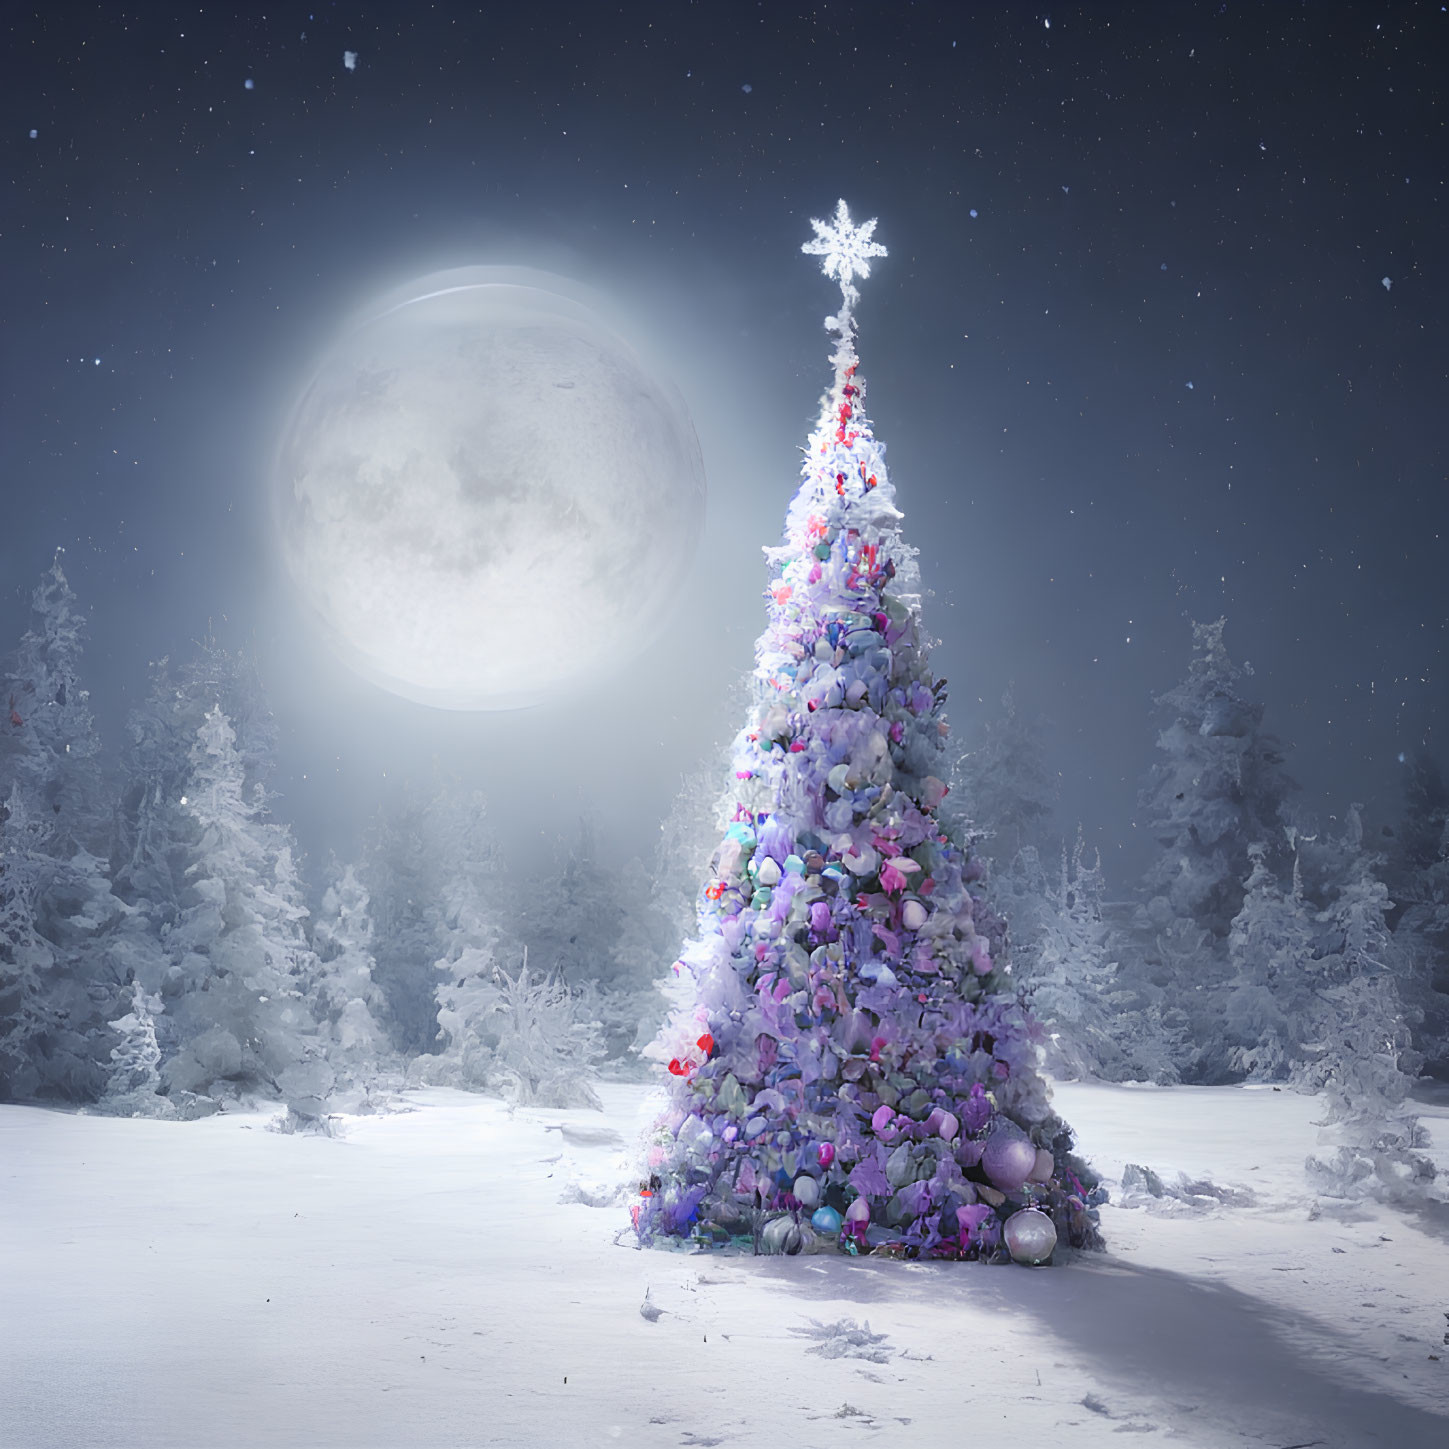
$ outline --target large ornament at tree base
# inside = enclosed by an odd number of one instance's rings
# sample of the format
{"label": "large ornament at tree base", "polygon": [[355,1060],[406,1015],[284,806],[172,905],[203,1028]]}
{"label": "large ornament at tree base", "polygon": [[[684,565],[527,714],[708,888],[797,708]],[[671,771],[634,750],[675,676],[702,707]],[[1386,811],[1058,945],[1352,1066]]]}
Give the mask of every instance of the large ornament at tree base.
{"label": "large ornament at tree base", "polygon": [[1007,1260],[1003,1231],[1027,1193],[1072,1247],[1098,1246],[1095,1179],[1071,1153],[1071,1130],[1052,1113],[1037,1062],[1038,1029],[999,964],[1006,929],[985,899],[981,864],[939,818],[947,786],[945,684],[930,672],[915,551],[903,541],[883,449],[866,415],[854,344],[855,282],[884,251],[842,205],[807,248],[842,285],[842,308],[826,324],[835,334],[834,379],[810,442],[780,547],[769,548],[768,625],[757,643],[751,714],[734,743],[733,811],[699,900],[699,933],[676,962],[677,1007],[649,1053],[668,1069],[669,1103],[647,1141],[647,1177],[632,1216],[643,1242],[672,1237],[780,1254],[828,1247],[893,1256]]}
{"label": "large ornament at tree base", "polygon": [[1027,1208],[1014,1213],[1007,1221],[1003,1230],[1004,1241],[1013,1261],[1025,1265],[1034,1266],[1046,1263],[1050,1258],[1057,1244],[1057,1233],[1050,1216],[1035,1208]]}

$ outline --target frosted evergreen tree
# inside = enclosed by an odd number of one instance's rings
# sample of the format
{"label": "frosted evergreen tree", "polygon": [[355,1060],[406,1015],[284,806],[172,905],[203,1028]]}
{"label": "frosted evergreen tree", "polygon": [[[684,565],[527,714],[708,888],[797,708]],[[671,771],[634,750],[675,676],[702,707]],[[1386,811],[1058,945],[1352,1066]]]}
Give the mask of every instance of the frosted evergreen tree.
{"label": "frosted evergreen tree", "polygon": [[1007,868],[1025,846],[1040,847],[1043,828],[1054,810],[1059,783],[1046,766],[1041,725],[1020,712],[1012,686],[1003,694],[1001,716],[985,722],[981,744],[958,759],[952,782],[963,798],[960,806],[980,833],[979,850],[998,868]]}
{"label": "frosted evergreen tree", "polygon": [[447,943],[439,935],[443,912],[437,903],[439,867],[435,805],[409,796],[392,802],[378,813],[365,841],[361,878],[368,891],[374,930],[374,980],[383,994],[384,1008],[379,1019],[394,1049],[406,1058],[435,1052],[439,1031],[435,993],[438,986],[437,962],[446,954]]}
{"label": "frosted evergreen tree", "polygon": [[93,1102],[104,1088],[115,1034],[108,1021],[122,1011],[123,977],[111,955],[112,939],[124,922],[125,910],[112,891],[102,851],[107,840],[110,810],[100,767],[100,748],[80,674],[86,624],[57,557],[32,596],[31,622],[5,675],[10,711],[0,730],[0,780],[11,818],[0,830],[0,889],[7,897],[5,934],[0,949],[0,1090],[17,1097]]}
{"label": "frosted evergreen tree", "polygon": [[1408,1001],[1418,1018],[1414,1031],[1416,1049],[1424,1056],[1427,1073],[1449,1080],[1449,790],[1435,761],[1425,753],[1415,755],[1405,780],[1405,806],[1390,864],[1393,896],[1400,909],[1394,935],[1414,964],[1406,990]]}
{"label": "frosted evergreen tree", "polygon": [[1425,1060],[1427,1072],[1449,1080],[1449,824],[1445,826],[1437,856],[1415,874],[1411,880],[1412,900],[1400,919],[1395,936],[1414,964],[1407,998],[1418,1019],[1415,1029],[1415,1046]]}
{"label": "frosted evergreen tree", "polygon": [[100,774],[100,745],[81,678],[86,622],[63,572],[59,549],[52,565],[32,594],[31,623],[18,645],[4,683],[9,695],[8,722],[3,729],[5,748],[0,753],[0,791],[7,793],[12,782],[23,785],[37,805],[52,815],[52,854],[66,859],[78,848],[103,854],[108,838],[110,806]]}
{"label": "frosted evergreen tree", "polygon": [[1444,837],[1449,827],[1449,788],[1437,763],[1427,752],[1419,750],[1407,761],[1404,782],[1404,807],[1395,838],[1395,846],[1390,864],[1395,891],[1407,898],[1415,897],[1414,886],[1425,871],[1430,870],[1441,856]]}
{"label": "frosted evergreen tree", "polygon": [[108,1024],[122,993],[107,953],[107,939],[122,909],[110,892],[98,860],[82,849],[58,858],[55,815],[17,781],[0,808],[0,1100],[95,1101],[104,1089],[115,1034]]}
{"label": "frosted evergreen tree", "polygon": [[915,552],[903,542],[883,450],[868,421],[854,344],[855,283],[885,250],[871,239],[875,222],[853,225],[844,201],[806,247],[842,285],[842,307],[826,324],[835,337],[834,372],[779,546],[769,549],[768,623],[757,644],[752,708],[735,744],[733,817],[713,861],[695,937],[678,960],[678,1006],[653,1049],[669,1070],[670,1102],[648,1144],[649,1179],[634,1214],[642,1238],[675,1234],[707,1243],[751,1240],[767,1251],[797,1251],[811,1242],[914,1256],[1047,1258],[1058,1239],[1084,1245],[1097,1239],[1082,1169],[1035,1066],[1035,1027],[996,964],[1004,928],[979,891],[980,863],[949,838],[936,815],[946,789],[944,688],[928,669]]}
{"label": "frosted evergreen tree", "polygon": [[197,834],[195,818],[179,803],[192,775],[191,749],[208,711],[219,706],[237,735],[236,749],[243,771],[243,791],[247,798],[270,781],[276,733],[255,662],[246,653],[225,650],[210,633],[196,645],[192,657],[175,669],[168,657],[152,664],[150,685],[145,701],[129,714],[120,804],[112,856],[117,894],[142,911],[158,936],[170,927],[178,916],[186,869],[191,864]]}
{"label": "frosted evergreen tree", "polygon": [[1066,1079],[1101,1076],[1120,1078],[1131,1069],[1117,1040],[1120,1029],[1115,974],[1103,912],[1104,881],[1099,853],[1088,863],[1084,837],[1080,829],[1070,855],[1063,849],[1055,880],[1049,879],[1033,846],[1024,847],[1006,878],[1011,894],[999,893],[994,898],[1011,923],[1013,972],[1046,1036],[1043,1046],[1045,1067],[1055,1076]]}
{"label": "frosted evergreen tree", "polygon": [[354,1085],[368,1081],[392,1052],[376,1016],[384,1009],[382,994],[374,981],[373,928],[368,894],[351,863],[342,869],[335,863],[314,924],[312,942],[318,959],[314,997],[328,1062],[339,1076]]}
{"label": "frosted evergreen tree", "polygon": [[[614,955],[624,924],[625,874],[607,860],[600,850],[593,821],[586,815],[580,818],[574,842],[553,866],[534,872],[533,885],[518,892],[523,901],[521,933],[532,961],[572,986],[609,977],[613,973]],[[633,889],[637,891],[643,882],[643,868],[634,863]]]}
{"label": "frosted evergreen tree", "polygon": [[43,1084],[53,1073],[46,1059],[64,1024],[52,1000],[51,983],[56,975],[56,954],[53,945],[42,937],[37,926],[40,903],[48,885],[53,864],[44,847],[49,824],[30,805],[19,786],[12,784],[8,797],[0,808],[0,1100],[27,1100],[39,1095]]}
{"label": "frosted evergreen tree", "polygon": [[218,705],[206,714],[191,752],[192,778],[182,802],[200,829],[197,858],[189,870],[184,908],[169,938],[178,963],[167,1008],[176,1020],[185,1047],[166,1066],[170,1087],[204,1096],[251,1092],[284,1096],[303,1115],[316,1115],[332,1085],[306,991],[316,977],[287,832],[263,819],[264,802],[255,791],[247,799],[243,765],[229,721]]}
{"label": "frosted evergreen tree", "polygon": [[1412,966],[1388,929],[1386,918],[1392,907],[1387,888],[1375,873],[1382,861],[1362,848],[1359,806],[1349,810],[1346,833],[1351,865],[1330,908],[1319,915],[1332,947],[1323,959],[1324,984],[1315,997],[1314,1040],[1306,1045],[1312,1059],[1300,1075],[1307,1085],[1322,1088],[1339,1141],[1335,1156],[1327,1160],[1309,1158],[1310,1180],[1329,1195],[1411,1198],[1422,1194],[1434,1175],[1432,1165],[1417,1151],[1428,1142],[1406,1102],[1421,1061],[1414,1052],[1404,988]]}
{"label": "frosted evergreen tree", "polygon": [[432,1080],[450,1080],[467,1087],[484,1088],[494,1086],[494,1048],[497,1044],[497,986],[506,948],[499,904],[504,894],[498,844],[487,822],[486,803],[480,792],[446,792],[436,799],[431,813],[436,851],[435,893],[430,908],[438,954],[433,964],[432,996],[435,1006],[435,1039],[443,1043],[440,1053],[447,1075],[432,1074]]}
{"label": "frosted evergreen tree", "polygon": [[150,688],[145,702],[129,714],[117,832],[112,854],[116,889],[120,896],[144,915],[158,939],[178,917],[185,873],[196,836],[196,822],[179,803],[191,776],[190,749],[201,721],[200,713],[188,729],[182,724],[181,695],[166,658],[152,664]]}
{"label": "frosted evergreen tree", "polygon": [[1266,862],[1267,850],[1261,843],[1250,847],[1251,871],[1245,883],[1244,903],[1232,923],[1228,943],[1232,973],[1224,1013],[1223,1028],[1229,1047],[1230,1067],[1250,1081],[1285,1082],[1305,1064],[1304,1028],[1313,1015],[1316,994],[1324,979],[1316,958],[1314,923],[1303,894],[1300,870],[1295,856],[1291,890],[1284,892]]}
{"label": "frosted evergreen tree", "polygon": [[133,982],[130,1011],[110,1023],[121,1040],[111,1051],[112,1068],[103,1099],[105,1108],[116,1115],[133,1116],[166,1116],[173,1110],[169,1100],[160,1094],[162,1084],[159,1069],[162,1054],[156,1032],[156,1018],[162,1008],[161,997],[148,995],[139,980]]}
{"label": "frosted evergreen tree", "polygon": [[592,1085],[604,1049],[599,1025],[590,1014],[585,996],[552,974],[530,972],[526,949],[516,975],[482,952],[468,951],[454,964],[448,981],[438,989],[439,1023],[447,1045],[442,1057],[422,1060],[426,1079],[448,1082],[470,1088],[500,1092],[515,1104],[565,1108],[601,1106]]}
{"label": "frosted evergreen tree", "polygon": [[1152,771],[1140,803],[1160,852],[1144,879],[1145,905],[1134,922],[1139,951],[1123,953],[1128,979],[1135,975],[1142,1004],[1156,1003],[1187,1052],[1179,1065],[1184,1081],[1223,1081],[1233,1075],[1220,1025],[1232,969],[1227,948],[1232,922],[1241,909],[1251,866],[1249,846],[1263,841],[1267,868],[1277,876],[1288,868],[1283,812],[1294,782],[1285,774],[1279,742],[1262,730],[1263,705],[1244,700],[1237,687],[1249,669],[1232,664],[1223,642],[1224,619],[1193,626],[1194,654],[1186,679],[1155,701],[1168,718],[1156,741],[1162,758]]}
{"label": "frosted evergreen tree", "polygon": [[[441,1050],[416,1062],[414,1072],[425,1080],[502,1093],[517,1104],[598,1107],[590,1082],[600,1051],[598,1026],[577,986],[565,981],[554,960],[546,971],[530,970],[528,946],[520,948],[521,965],[512,973],[506,963],[516,948],[512,932],[505,930],[501,908],[507,885],[481,793],[440,795],[434,810],[435,829],[441,847],[433,915],[442,953],[435,965],[436,1028]],[[554,911],[563,937],[588,930],[583,887],[593,883],[591,839],[585,830],[582,852],[575,852],[561,884],[551,875]],[[568,943],[578,952],[568,960],[581,973],[596,938],[591,932],[585,940]]]}
{"label": "frosted evergreen tree", "polygon": [[649,868],[636,858],[619,864],[600,847],[593,821],[585,814],[571,846],[551,866],[531,871],[527,883],[513,882],[515,899],[522,901],[518,930],[530,960],[565,985],[578,999],[580,1012],[597,1020],[604,1034],[605,1054],[611,1062],[639,1065],[638,1052],[657,1031],[665,1008],[655,982],[668,971],[678,940],[668,929],[653,893]]}

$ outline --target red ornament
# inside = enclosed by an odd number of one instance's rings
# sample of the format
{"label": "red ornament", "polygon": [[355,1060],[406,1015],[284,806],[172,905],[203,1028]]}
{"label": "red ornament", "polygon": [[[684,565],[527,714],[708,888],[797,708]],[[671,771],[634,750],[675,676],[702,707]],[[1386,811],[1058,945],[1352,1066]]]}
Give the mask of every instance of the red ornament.
{"label": "red ornament", "polygon": [[696,1044],[705,1055],[707,1057],[713,1053],[714,1047],[714,1040],[711,1033],[706,1032],[699,1037]]}

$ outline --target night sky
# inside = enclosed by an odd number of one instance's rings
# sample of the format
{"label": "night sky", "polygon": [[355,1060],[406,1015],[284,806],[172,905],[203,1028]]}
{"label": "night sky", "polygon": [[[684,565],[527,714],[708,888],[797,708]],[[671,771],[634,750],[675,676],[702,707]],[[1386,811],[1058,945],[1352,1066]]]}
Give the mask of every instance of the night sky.
{"label": "night sky", "polygon": [[[1193,619],[1229,618],[1227,641],[1289,753],[1306,805],[1324,814],[1365,799],[1374,823],[1397,815],[1403,751],[1445,751],[1449,522],[1444,324],[1449,250],[1449,16],[1441,4],[725,5],[677,4],[126,6],[7,7],[0,61],[0,651],[25,628],[28,595],[56,549],[92,621],[87,673],[99,726],[115,746],[153,660],[205,633],[256,649],[282,731],[278,810],[312,853],[352,849],[355,832],[386,790],[454,769],[483,785],[509,842],[567,830],[585,806],[625,851],[647,846],[680,776],[740,723],[730,693],[764,621],[761,544],[775,543],[829,366],[822,320],[839,295],[799,247],[842,196],[891,251],[862,286],[860,346],[872,414],[929,588],[926,612],[963,740],[1014,682],[1022,707],[1050,716],[1050,764],[1062,773],[1061,827],[1082,819],[1122,887],[1145,863],[1135,792],[1154,752],[1150,702],[1186,672]],[[598,290],[689,402],[708,471],[708,524],[679,610],[648,655],[585,698],[522,713],[486,716],[433,711],[383,694],[334,662],[300,620],[269,535],[265,475],[284,415],[319,350],[366,298],[436,269],[480,263],[543,267]]]}

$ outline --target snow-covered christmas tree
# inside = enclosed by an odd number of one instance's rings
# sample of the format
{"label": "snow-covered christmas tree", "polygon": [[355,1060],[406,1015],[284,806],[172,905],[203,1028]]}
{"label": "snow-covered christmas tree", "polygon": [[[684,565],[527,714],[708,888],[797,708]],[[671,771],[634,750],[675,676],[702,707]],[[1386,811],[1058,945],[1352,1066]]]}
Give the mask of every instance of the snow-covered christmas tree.
{"label": "snow-covered christmas tree", "polygon": [[32,620],[5,675],[9,712],[0,728],[0,1098],[93,1101],[104,1091],[116,1034],[109,1022],[123,1011],[122,968],[131,943],[126,908],[113,892],[103,858],[111,815],[98,763],[100,746],[80,676],[86,621],[62,570],[60,552],[32,595]]}
{"label": "snow-covered christmas tree", "polygon": [[230,722],[218,704],[206,714],[191,751],[192,772],[188,795],[180,801],[198,823],[199,843],[180,917],[168,937],[178,962],[168,988],[168,1009],[185,1044],[164,1068],[170,1089],[209,1097],[256,1092],[281,1095],[297,1115],[319,1116],[333,1084],[310,999],[316,984],[317,965],[304,933],[305,917],[288,829],[265,820],[265,796],[258,791],[246,799],[243,763]]}
{"label": "snow-covered christmas tree", "polygon": [[769,549],[768,624],[757,645],[751,712],[734,745],[735,810],[701,896],[698,933],[677,962],[679,1003],[653,1049],[670,1071],[670,1103],[648,1141],[649,1179],[633,1212],[641,1238],[688,1237],[707,1244],[746,1240],[775,1253],[819,1246],[899,1255],[1046,1262],[1057,1243],[1096,1244],[1091,1183],[1037,1070],[1036,1028],[997,963],[1004,927],[983,899],[980,864],[944,830],[937,814],[946,790],[944,684],[930,673],[914,550],[903,542],[883,450],[868,421],[854,343],[856,281],[885,250],[872,239],[875,221],[853,224],[844,201],[805,247],[842,286],[842,307],[826,324],[835,338],[834,371],[779,547]]}

